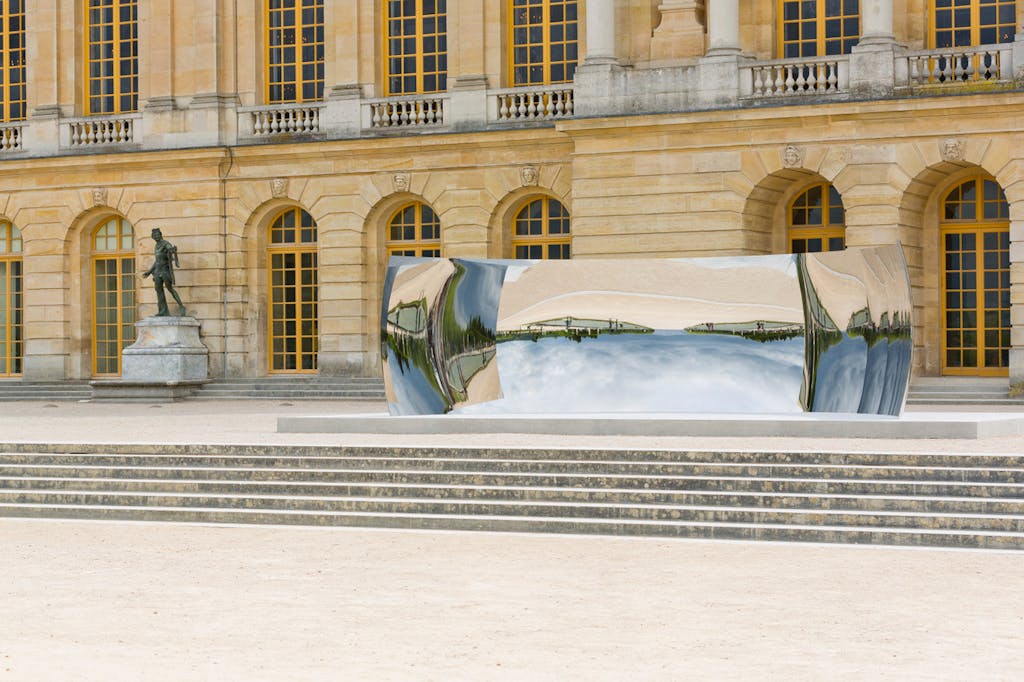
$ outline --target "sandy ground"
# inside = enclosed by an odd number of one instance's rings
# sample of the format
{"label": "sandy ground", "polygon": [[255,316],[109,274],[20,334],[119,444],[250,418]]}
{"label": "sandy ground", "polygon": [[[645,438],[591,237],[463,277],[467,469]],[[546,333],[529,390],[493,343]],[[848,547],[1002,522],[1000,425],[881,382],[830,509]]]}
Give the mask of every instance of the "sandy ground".
{"label": "sandy ground", "polygon": [[[1024,680],[1024,553],[540,535],[56,521],[0,519],[0,681],[13,680],[902,680]],[[416,436],[275,434],[276,415],[379,411],[377,403],[338,402],[238,401],[141,405],[74,403],[5,403],[0,418],[0,441],[112,442],[373,443],[656,447],[1001,452],[1024,452],[1020,438],[955,441],[903,440],[570,438],[526,436]]]}
{"label": "sandy ground", "polygon": [[4,548],[0,564],[0,680],[811,680],[1018,680],[1024,678],[1024,553],[497,534],[0,520]]}

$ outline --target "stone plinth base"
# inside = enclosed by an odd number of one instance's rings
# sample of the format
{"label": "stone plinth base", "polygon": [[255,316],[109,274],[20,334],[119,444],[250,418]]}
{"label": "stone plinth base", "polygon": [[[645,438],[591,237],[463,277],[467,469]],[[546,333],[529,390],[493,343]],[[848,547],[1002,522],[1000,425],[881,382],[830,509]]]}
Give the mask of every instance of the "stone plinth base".
{"label": "stone plinth base", "polygon": [[133,382],[112,380],[114,381],[93,381],[89,383],[92,388],[91,402],[148,402],[152,403],[177,401],[192,396],[206,381],[182,382]]}
{"label": "stone plinth base", "polygon": [[202,343],[199,336],[200,322],[193,317],[150,317],[135,323],[137,334],[136,341],[122,351],[122,375],[120,380],[91,382],[94,401],[131,401],[164,402],[181,399],[192,395],[208,378],[208,350]]}

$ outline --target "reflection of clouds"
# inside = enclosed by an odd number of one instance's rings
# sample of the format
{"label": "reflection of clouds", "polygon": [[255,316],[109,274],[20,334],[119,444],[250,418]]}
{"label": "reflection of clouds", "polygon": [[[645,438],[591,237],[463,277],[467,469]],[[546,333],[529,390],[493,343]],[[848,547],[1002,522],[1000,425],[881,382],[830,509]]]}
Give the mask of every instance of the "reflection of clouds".
{"label": "reflection of clouds", "polygon": [[660,333],[652,335],[625,335],[603,336],[578,343],[562,337],[543,338],[536,342],[516,341],[498,344],[498,364],[504,399],[458,409],[461,413],[631,412],[712,412],[765,413],[802,412],[798,399],[802,382],[804,343],[802,338],[764,344],[734,336]]}
{"label": "reflection of clouds", "polygon": [[797,277],[796,254],[780,254],[780,255],[716,257],[693,259],[669,259],[669,260],[691,264],[710,269],[735,269],[739,270],[758,267],[773,269],[793,277]]}

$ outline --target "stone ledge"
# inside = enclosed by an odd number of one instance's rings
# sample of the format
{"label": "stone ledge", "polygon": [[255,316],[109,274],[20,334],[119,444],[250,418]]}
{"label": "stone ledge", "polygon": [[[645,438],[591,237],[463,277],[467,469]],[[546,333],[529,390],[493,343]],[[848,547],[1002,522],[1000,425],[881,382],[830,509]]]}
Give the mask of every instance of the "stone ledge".
{"label": "stone ledge", "polygon": [[91,402],[138,402],[157,403],[178,401],[193,396],[207,380],[189,381],[148,382],[136,381],[93,381],[89,383],[92,388]]}

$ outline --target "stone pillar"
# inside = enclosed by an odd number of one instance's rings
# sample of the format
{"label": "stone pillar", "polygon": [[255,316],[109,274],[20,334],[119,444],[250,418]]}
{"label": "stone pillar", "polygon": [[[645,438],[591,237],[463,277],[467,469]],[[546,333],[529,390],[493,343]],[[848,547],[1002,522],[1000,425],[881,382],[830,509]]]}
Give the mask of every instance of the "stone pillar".
{"label": "stone pillar", "polygon": [[654,30],[651,42],[651,61],[663,61],[703,56],[705,50],[704,21],[706,3],[702,0],[665,0],[657,7],[662,19]]}
{"label": "stone pillar", "polygon": [[893,30],[893,0],[863,0],[861,5],[862,27],[862,36],[857,45],[852,48],[850,58],[850,91],[855,97],[869,99],[889,98],[893,95],[897,80],[896,61],[895,57],[898,47],[895,41]]}
{"label": "stone pillar", "polygon": [[37,155],[57,154],[58,149],[60,108],[59,104],[60,42],[60,13],[57,0],[26,0],[26,16],[32,17],[26,28],[27,59],[31,59],[30,73],[27,82],[27,104],[29,119],[24,133],[23,146]]}
{"label": "stone pillar", "polygon": [[486,74],[485,57],[486,27],[484,2],[480,0],[461,0],[457,3],[450,3],[448,17],[448,39],[449,59],[448,84],[450,96],[447,119],[454,130],[470,130],[486,128],[488,78]]}
{"label": "stone pillar", "polygon": [[879,43],[891,43],[895,40],[893,28],[893,0],[861,0],[861,18],[862,24],[861,37],[858,44],[862,46]]}
{"label": "stone pillar", "polygon": [[706,56],[720,56],[737,54],[741,51],[739,41],[739,0],[712,0],[708,6],[708,18],[709,48]]}
{"label": "stone pillar", "polygon": [[141,6],[139,43],[142,48],[139,57],[139,72],[147,76],[139,80],[141,105],[147,110],[166,110],[174,108],[174,62],[175,58],[174,21],[174,6],[172,0],[151,0],[149,3]]}
{"label": "stone pillar", "polygon": [[615,0],[590,0],[586,4],[586,26],[587,54],[584,64],[617,64],[615,41]]}
{"label": "stone pillar", "polygon": [[358,3],[327,2],[324,6],[325,40],[325,97],[327,104],[320,126],[328,134],[349,137],[358,136],[360,128],[360,111],[362,91],[359,82],[359,67],[360,45]]}

